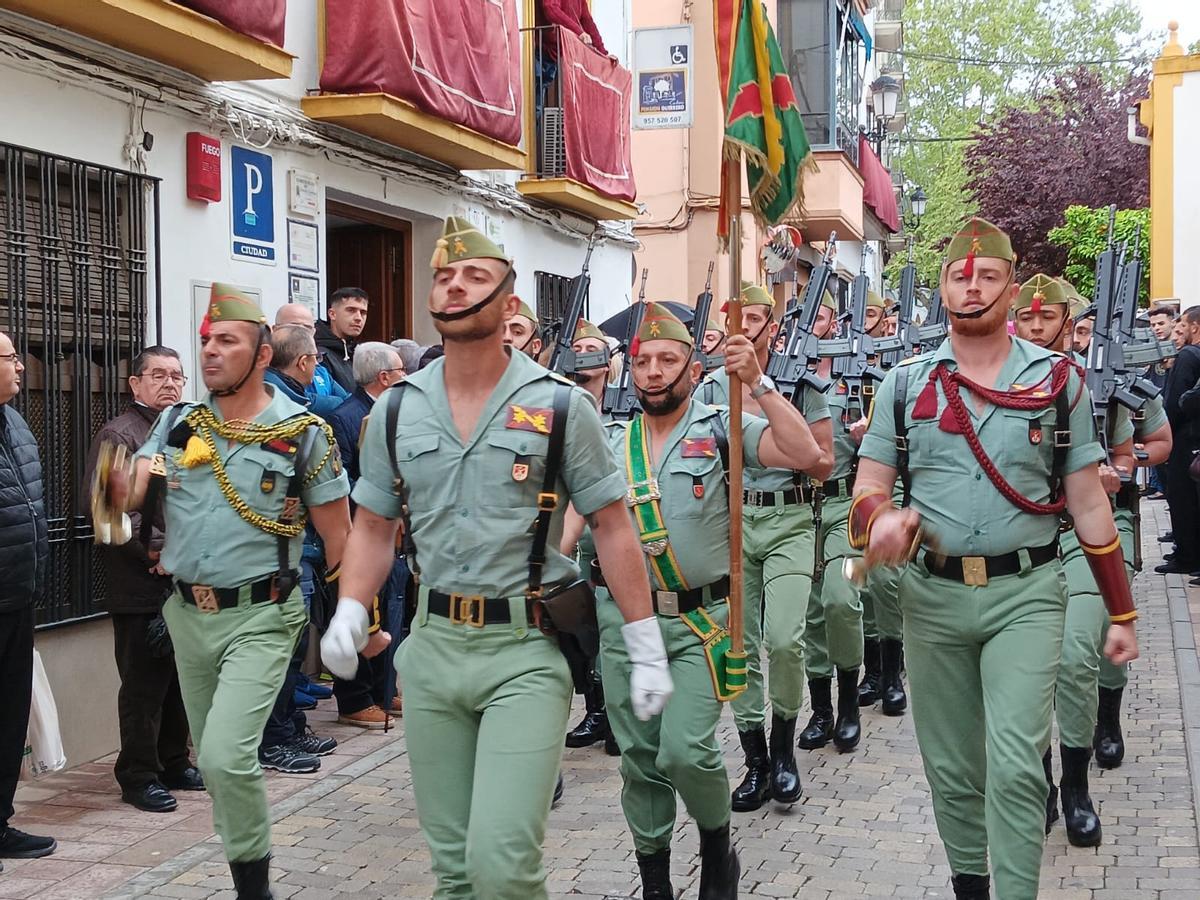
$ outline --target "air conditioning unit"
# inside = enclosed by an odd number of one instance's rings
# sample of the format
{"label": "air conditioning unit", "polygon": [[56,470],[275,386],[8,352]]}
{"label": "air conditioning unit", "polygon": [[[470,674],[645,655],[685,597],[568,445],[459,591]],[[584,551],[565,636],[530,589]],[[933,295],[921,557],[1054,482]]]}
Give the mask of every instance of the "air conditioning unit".
{"label": "air conditioning unit", "polygon": [[563,132],[564,115],[562,107],[547,107],[543,109],[540,148],[539,171],[542,177],[549,178],[564,177],[566,169],[565,146]]}

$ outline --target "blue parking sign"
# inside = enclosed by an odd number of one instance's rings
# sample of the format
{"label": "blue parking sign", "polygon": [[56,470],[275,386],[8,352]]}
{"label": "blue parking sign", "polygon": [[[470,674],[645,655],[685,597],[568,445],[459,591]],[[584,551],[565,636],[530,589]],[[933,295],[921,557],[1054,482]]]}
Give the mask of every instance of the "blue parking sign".
{"label": "blue parking sign", "polygon": [[[236,239],[270,245],[274,242],[273,176],[272,159],[269,155],[241,147],[231,146],[231,180],[232,228],[236,247],[240,242]],[[268,258],[274,259],[273,247]]]}

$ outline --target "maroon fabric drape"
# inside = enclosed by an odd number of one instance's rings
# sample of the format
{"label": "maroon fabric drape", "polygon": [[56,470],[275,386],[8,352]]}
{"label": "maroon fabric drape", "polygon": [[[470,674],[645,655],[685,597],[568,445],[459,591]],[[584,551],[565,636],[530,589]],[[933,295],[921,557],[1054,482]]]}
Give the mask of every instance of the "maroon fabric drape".
{"label": "maroon fabric drape", "polygon": [[864,179],[863,202],[872,209],[881,222],[893,233],[900,232],[900,217],[895,193],[890,174],[876,155],[865,136],[859,135],[859,169]]}
{"label": "maroon fabric drape", "polygon": [[631,201],[637,196],[631,161],[630,128],[631,73],[615,61],[586,46],[577,36],[557,27],[560,50],[559,62],[564,112],[564,135],[567,176],[611,197]]}
{"label": "maroon fabric drape", "polygon": [[437,0],[326,0],[326,55],[320,82],[321,91],[332,93],[361,93],[384,92],[409,101],[425,112],[467,127],[516,147],[522,135],[520,46],[515,0]]}
{"label": "maroon fabric drape", "polygon": [[282,48],[284,44],[285,28],[286,0],[175,0],[182,5],[215,19],[232,30]]}

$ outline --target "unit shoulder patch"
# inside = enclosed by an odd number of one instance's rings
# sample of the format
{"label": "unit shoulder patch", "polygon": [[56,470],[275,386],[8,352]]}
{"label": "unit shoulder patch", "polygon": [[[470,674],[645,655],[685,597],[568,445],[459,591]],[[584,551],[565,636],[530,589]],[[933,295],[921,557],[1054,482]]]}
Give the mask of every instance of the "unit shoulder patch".
{"label": "unit shoulder patch", "polygon": [[505,424],[505,429],[522,430],[544,435],[550,435],[553,421],[553,408],[529,407],[518,404],[509,404]]}

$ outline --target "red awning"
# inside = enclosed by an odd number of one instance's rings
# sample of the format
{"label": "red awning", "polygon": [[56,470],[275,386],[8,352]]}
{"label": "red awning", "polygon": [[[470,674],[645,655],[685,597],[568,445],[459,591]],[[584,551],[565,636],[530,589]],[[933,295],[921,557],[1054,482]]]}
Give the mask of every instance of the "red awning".
{"label": "red awning", "polygon": [[576,35],[557,27],[561,50],[559,57],[563,96],[566,173],[569,177],[613,198],[632,201],[637,197],[631,161],[630,107],[633,75],[613,59],[584,44]]}
{"label": "red awning", "polygon": [[387,93],[410,102],[423,111],[474,130],[516,147],[521,142],[521,51],[515,0],[480,3],[468,0],[326,0],[326,54],[319,87],[326,93]]}
{"label": "red awning", "polygon": [[284,44],[285,28],[286,0],[178,0],[182,5],[215,19],[231,30],[282,48]]}
{"label": "red awning", "polygon": [[893,185],[890,174],[877,157],[865,136],[859,135],[859,169],[864,179],[863,196],[863,203],[872,209],[879,220],[893,233],[899,232],[901,228],[900,217]]}

